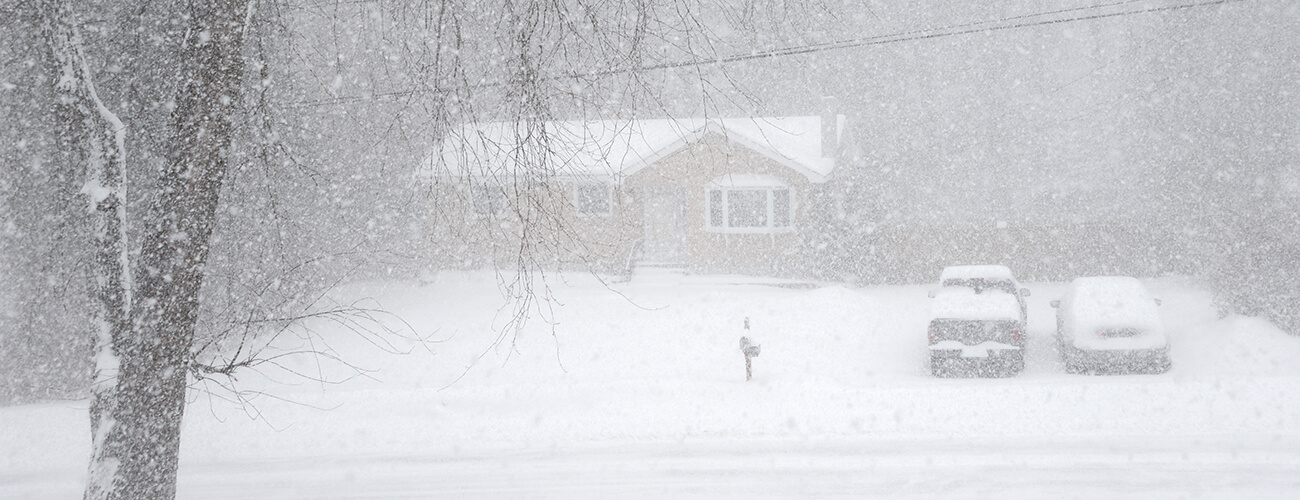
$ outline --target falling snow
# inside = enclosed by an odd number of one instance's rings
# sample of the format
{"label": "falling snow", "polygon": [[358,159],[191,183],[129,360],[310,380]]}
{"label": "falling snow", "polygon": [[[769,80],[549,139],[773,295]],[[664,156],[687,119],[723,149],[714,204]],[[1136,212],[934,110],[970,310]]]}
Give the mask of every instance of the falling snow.
{"label": "falling snow", "polygon": [[222,0],[208,2],[40,0],[0,8],[0,142],[0,251],[0,498],[155,497],[222,498],[925,497],[1290,498],[1300,479],[1300,235],[1300,5],[1286,0],[711,2]]}

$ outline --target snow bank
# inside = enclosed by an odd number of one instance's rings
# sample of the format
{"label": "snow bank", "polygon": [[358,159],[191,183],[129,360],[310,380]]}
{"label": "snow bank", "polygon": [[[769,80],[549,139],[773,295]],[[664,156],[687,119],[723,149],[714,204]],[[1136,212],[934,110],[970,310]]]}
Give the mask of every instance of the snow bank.
{"label": "snow bank", "polygon": [[[530,482],[525,470],[548,471],[544,477],[609,477],[608,487],[636,485],[646,463],[661,463],[680,477],[734,478],[738,468],[774,465],[794,496],[792,470],[822,475],[823,469],[799,469],[790,459],[823,463],[827,457],[782,453],[792,447],[869,461],[843,465],[844,476],[826,479],[845,496],[889,496],[898,489],[853,490],[861,477],[912,477],[939,497],[961,486],[947,480],[976,465],[990,477],[1019,477],[1019,490],[1053,491],[1041,467],[1062,473],[1092,464],[1124,465],[1091,478],[1169,497],[1206,494],[1194,480],[1135,484],[1122,479],[1174,466],[1226,480],[1214,492],[1239,492],[1232,484],[1269,484],[1263,491],[1293,492],[1265,474],[1300,478],[1300,412],[1300,339],[1283,334],[1265,322],[1248,318],[1217,319],[1207,293],[1181,281],[1148,283],[1161,297],[1174,363],[1170,373],[1152,376],[1081,377],[1063,373],[1054,350],[1055,312],[1047,302],[1063,293],[1065,284],[1032,284],[1024,372],[1004,379],[937,379],[927,373],[928,286],[796,289],[740,282],[740,277],[678,276],[671,282],[635,280],[606,289],[588,276],[568,275],[553,283],[559,302],[514,337],[494,345],[506,314],[491,273],[441,273],[424,285],[374,282],[337,291],[339,302],[364,301],[397,313],[430,343],[394,339],[385,347],[322,321],[283,339],[283,351],[305,346],[334,353],[371,372],[337,383],[310,382],[289,370],[340,381],[356,373],[324,357],[292,356],[281,369],[242,372],[238,384],[252,405],[239,405],[212,385],[192,393],[183,431],[180,498],[283,498],[464,497],[467,471],[483,470],[495,485],[516,485],[495,497],[531,497],[556,482]],[[0,408],[0,498],[79,498],[90,447],[84,403]],[[737,341],[742,334],[763,345],[762,356],[753,360],[754,380],[747,383]],[[617,490],[569,490],[553,496],[656,496]],[[690,458],[717,451],[717,468]],[[682,485],[713,493],[723,490],[713,483]],[[1218,443],[1211,458],[1201,460],[1204,443]],[[988,450],[967,460],[952,450]],[[1036,474],[1015,476],[1028,463]]]}

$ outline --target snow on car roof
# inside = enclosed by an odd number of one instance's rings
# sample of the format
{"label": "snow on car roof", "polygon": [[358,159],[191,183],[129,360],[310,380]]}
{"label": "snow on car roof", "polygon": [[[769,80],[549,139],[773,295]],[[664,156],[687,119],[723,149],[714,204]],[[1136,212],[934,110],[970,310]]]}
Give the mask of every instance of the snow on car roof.
{"label": "snow on car roof", "polygon": [[1074,326],[1080,332],[1090,332],[1110,328],[1135,328],[1146,331],[1163,332],[1163,326],[1156,304],[1140,281],[1131,277],[1082,277],[1074,279],[1071,284],[1068,301],[1064,305],[1071,309]]}
{"label": "snow on car roof", "polygon": [[948,288],[940,291],[936,294],[931,304],[932,316],[937,319],[1009,320],[1020,320],[1020,308],[1015,296],[998,290],[987,290],[982,293],[976,293],[972,290],[963,288]]}
{"label": "snow on car roof", "polygon": [[951,266],[945,267],[941,273],[940,280],[941,283],[951,279],[970,279],[974,278],[995,279],[1015,281],[1014,276],[1008,267],[1001,265],[962,265],[958,266]]}

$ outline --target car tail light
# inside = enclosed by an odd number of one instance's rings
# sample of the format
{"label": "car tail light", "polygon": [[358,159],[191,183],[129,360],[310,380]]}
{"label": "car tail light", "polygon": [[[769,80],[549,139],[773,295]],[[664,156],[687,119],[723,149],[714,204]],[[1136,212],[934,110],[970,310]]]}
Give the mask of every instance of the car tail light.
{"label": "car tail light", "polygon": [[936,343],[937,337],[936,327],[932,324],[928,329],[928,339],[930,344]]}
{"label": "car tail light", "polygon": [[1022,331],[1019,329],[1017,329],[1013,331],[1013,341],[1018,344],[1022,341]]}

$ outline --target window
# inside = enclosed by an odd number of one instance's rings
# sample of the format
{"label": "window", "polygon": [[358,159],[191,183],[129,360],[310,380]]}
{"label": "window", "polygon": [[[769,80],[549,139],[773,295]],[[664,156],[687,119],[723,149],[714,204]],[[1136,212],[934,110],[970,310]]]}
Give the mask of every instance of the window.
{"label": "window", "polygon": [[574,185],[574,207],[577,214],[581,216],[610,216],[612,212],[612,190],[610,186],[604,183],[578,183]]}
{"label": "window", "polygon": [[724,190],[724,196],[726,200],[727,226],[731,228],[755,228],[768,226],[769,219],[768,214],[769,192],[764,190],[743,189],[745,190]]}
{"label": "window", "polygon": [[499,186],[487,184],[475,184],[471,186],[470,195],[470,200],[474,216],[485,217],[494,216],[500,214],[503,210],[505,206],[505,194]]}
{"label": "window", "polygon": [[785,187],[746,187],[711,188],[707,195],[707,221],[709,230],[721,232],[778,232],[790,229],[792,220],[792,202],[790,189]]}
{"label": "window", "polygon": [[787,189],[775,189],[770,192],[770,198],[772,206],[772,226],[776,228],[789,228],[791,225],[791,212],[790,191]]}

